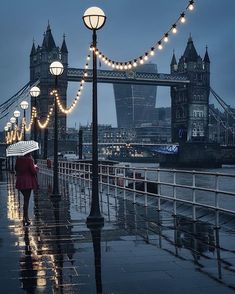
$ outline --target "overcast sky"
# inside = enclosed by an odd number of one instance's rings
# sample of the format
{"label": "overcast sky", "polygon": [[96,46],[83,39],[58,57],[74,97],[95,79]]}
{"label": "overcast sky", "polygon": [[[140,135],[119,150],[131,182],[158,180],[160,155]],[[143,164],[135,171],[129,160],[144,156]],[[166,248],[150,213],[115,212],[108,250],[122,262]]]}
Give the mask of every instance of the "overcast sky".
{"label": "overcast sky", "polygon": [[[103,9],[107,17],[106,25],[98,32],[98,48],[112,59],[117,60],[128,60],[139,56],[149,49],[171,26],[188,4],[188,0],[85,0],[42,0],[38,1],[32,0],[2,0],[0,8],[0,34],[1,38],[0,51],[0,73],[1,89],[0,104],[8,99],[29,81],[29,57],[33,38],[36,45],[41,44],[49,20],[55,42],[60,47],[64,33],[66,36],[66,40],[69,53],[69,67],[83,67],[88,47],[91,41],[91,31],[84,27],[82,17],[85,10],[91,6],[98,6]],[[174,48],[177,59],[183,54],[190,32],[198,54],[204,57],[205,49],[207,44],[211,63],[211,87],[229,104],[235,108],[235,72],[235,40],[234,35],[235,19],[234,15],[235,7],[235,0],[195,0],[196,8],[193,13],[187,14],[187,21],[185,25],[181,25],[177,35],[171,37],[169,42],[162,52],[154,56],[150,61],[158,65],[158,72],[169,73],[169,66]],[[116,126],[116,115],[114,105],[114,97],[112,85],[103,85],[98,86],[99,123],[108,123]],[[68,118],[68,127],[86,123],[91,121],[91,84],[85,87],[83,95],[76,108]],[[169,88],[158,88],[158,92],[156,106],[170,106]],[[75,83],[69,83],[68,101],[74,98],[79,85]]]}

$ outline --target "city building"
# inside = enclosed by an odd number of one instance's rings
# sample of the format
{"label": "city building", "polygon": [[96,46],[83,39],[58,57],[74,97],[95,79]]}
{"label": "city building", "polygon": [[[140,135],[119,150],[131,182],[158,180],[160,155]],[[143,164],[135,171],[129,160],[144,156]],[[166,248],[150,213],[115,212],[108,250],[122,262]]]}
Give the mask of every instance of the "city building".
{"label": "city building", "polygon": [[[156,101],[156,95],[157,87],[155,86],[142,85],[126,84],[113,84],[114,90],[116,110],[117,122],[118,128],[134,128],[141,125],[143,123],[150,123],[151,121],[150,117],[152,111],[155,107]],[[148,63],[137,67],[135,72],[157,73],[157,64]]]}

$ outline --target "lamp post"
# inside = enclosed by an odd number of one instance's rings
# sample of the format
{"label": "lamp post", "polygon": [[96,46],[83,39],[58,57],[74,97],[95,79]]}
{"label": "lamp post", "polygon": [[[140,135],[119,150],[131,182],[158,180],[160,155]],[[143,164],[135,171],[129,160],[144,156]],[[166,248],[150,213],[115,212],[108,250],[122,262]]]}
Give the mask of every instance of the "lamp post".
{"label": "lamp post", "polygon": [[97,58],[95,53],[97,42],[96,30],[102,28],[106,21],[106,17],[104,13],[100,8],[96,7],[89,7],[85,12],[83,16],[83,20],[85,25],[88,29],[92,30],[93,63],[93,76],[92,99],[92,191],[91,208],[89,216],[87,218],[87,223],[103,223],[104,219],[100,212],[99,200],[98,163],[98,126],[97,103]]}
{"label": "lamp post", "polygon": [[[16,119],[14,116],[10,118],[11,127],[13,134],[14,137],[14,133],[15,127]],[[12,155],[11,160],[11,171],[13,174],[14,170],[14,159]]]}
{"label": "lamp post", "polygon": [[[15,110],[13,114],[16,119],[16,126],[18,129],[18,119],[20,116],[20,111],[19,110]],[[17,134],[16,132],[16,141],[18,141]]]}
{"label": "lamp post", "polygon": [[[39,88],[36,86],[35,86],[30,89],[30,94],[32,98],[33,96],[33,106],[36,110],[37,104],[37,98],[40,94],[40,88]],[[37,133],[37,119],[35,115],[33,119],[34,121],[34,131],[33,129],[34,137],[33,135],[34,141],[37,141],[38,134]],[[34,159],[36,162],[38,155],[37,149],[34,153]]]}
{"label": "lamp post", "polygon": [[[56,100],[56,96],[54,94],[54,153],[53,172],[53,195],[55,196],[59,196],[58,174],[58,109]],[[50,72],[54,77],[55,75],[55,90],[57,90],[58,78],[58,76],[62,75],[64,70],[63,64],[62,63],[58,61],[55,61],[50,64]]]}
{"label": "lamp post", "polygon": [[23,139],[25,142],[26,138],[26,108],[27,110],[29,105],[27,101],[22,101],[20,104],[20,106],[23,110],[23,122],[24,126],[23,135]]}
{"label": "lamp post", "polygon": [[[4,128],[6,139],[6,146],[8,146],[7,138],[7,134],[9,130],[9,123],[11,127],[11,123],[10,122],[6,124]],[[10,170],[10,162],[8,157],[6,157],[6,170]]]}

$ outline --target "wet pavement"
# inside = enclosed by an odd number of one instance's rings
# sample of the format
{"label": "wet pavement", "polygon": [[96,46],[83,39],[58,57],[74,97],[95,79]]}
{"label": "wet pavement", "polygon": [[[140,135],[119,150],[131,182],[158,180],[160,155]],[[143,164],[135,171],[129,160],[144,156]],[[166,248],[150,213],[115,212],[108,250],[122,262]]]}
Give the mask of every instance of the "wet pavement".
{"label": "wet pavement", "polygon": [[[180,213],[175,217],[167,209],[167,204],[162,204],[162,211],[158,212],[154,206],[144,207],[140,203],[134,204],[128,199],[124,201],[120,191],[108,191],[104,189],[102,194],[101,211],[105,219],[104,226],[86,226],[86,218],[89,214],[89,189],[78,187],[77,183],[60,180],[60,189],[62,195],[60,199],[51,197],[51,178],[40,175],[40,190],[31,197],[30,208],[30,216],[32,223],[29,227],[22,227],[22,198],[14,188],[14,174],[2,174],[0,184],[0,277],[1,293],[107,293],[111,294],[150,293],[189,293],[193,294],[210,293],[235,293],[235,224],[234,217],[230,215],[221,215],[219,226],[214,225],[214,213],[199,209],[197,210],[198,222],[193,222],[188,212],[188,208],[182,205],[176,210]],[[115,193],[118,197],[114,198]]]}

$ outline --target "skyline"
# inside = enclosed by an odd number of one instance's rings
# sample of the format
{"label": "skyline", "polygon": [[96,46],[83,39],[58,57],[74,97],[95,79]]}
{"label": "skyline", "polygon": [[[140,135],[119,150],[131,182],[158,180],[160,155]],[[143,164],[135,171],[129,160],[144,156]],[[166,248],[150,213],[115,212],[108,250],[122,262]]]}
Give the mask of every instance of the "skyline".
{"label": "skyline", "polygon": [[[1,37],[4,41],[0,49],[1,56],[5,57],[1,62],[0,69],[2,94],[0,102],[3,103],[19,90],[29,79],[29,56],[34,38],[36,46],[42,44],[43,34],[49,21],[57,47],[62,44],[63,34],[66,34],[66,41],[69,53],[69,67],[83,67],[87,50],[91,41],[91,33],[83,24],[82,17],[85,10],[90,6],[98,6],[103,9],[107,17],[106,25],[98,33],[98,47],[110,57],[116,60],[132,59],[139,56],[145,52],[167,31],[187,5],[189,1],[181,0],[171,3],[173,1],[158,1],[150,0],[145,2],[141,0],[135,1],[135,9],[132,15],[133,1],[126,1],[122,0],[117,3],[113,1],[87,1],[81,4],[74,0],[70,1],[69,5],[60,1],[53,0],[49,3],[45,0],[40,1],[40,7],[26,0],[20,3],[12,0],[2,4],[0,24]],[[169,73],[172,54],[174,49],[177,61],[183,53],[189,36],[191,34],[198,54],[203,57],[207,45],[211,63],[211,87],[229,104],[234,107],[233,93],[235,81],[233,73],[235,41],[231,37],[235,21],[232,14],[235,3],[231,0],[227,0],[228,5],[224,6],[220,1],[204,0],[196,0],[195,12],[187,13],[187,23],[181,26],[176,36],[171,37],[170,41],[162,51],[154,56],[150,61],[157,64],[159,73]],[[99,123],[104,123],[116,125],[116,118],[113,89],[112,85],[99,84],[98,89]],[[68,117],[68,127],[72,127],[91,122],[91,84],[85,86],[84,92],[75,110]],[[156,107],[170,106],[169,88],[158,87]],[[70,82],[68,90],[68,104],[75,96],[79,85]],[[38,19],[33,15],[37,6],[37,15],[41,15]],[[11,8],[11,19],[9,19],[7,12]],[[227,9],[221,14],[222,8]],[[103,63],[101,69],[106,69]],[[66,19],[64,14],[67,8]]]}

